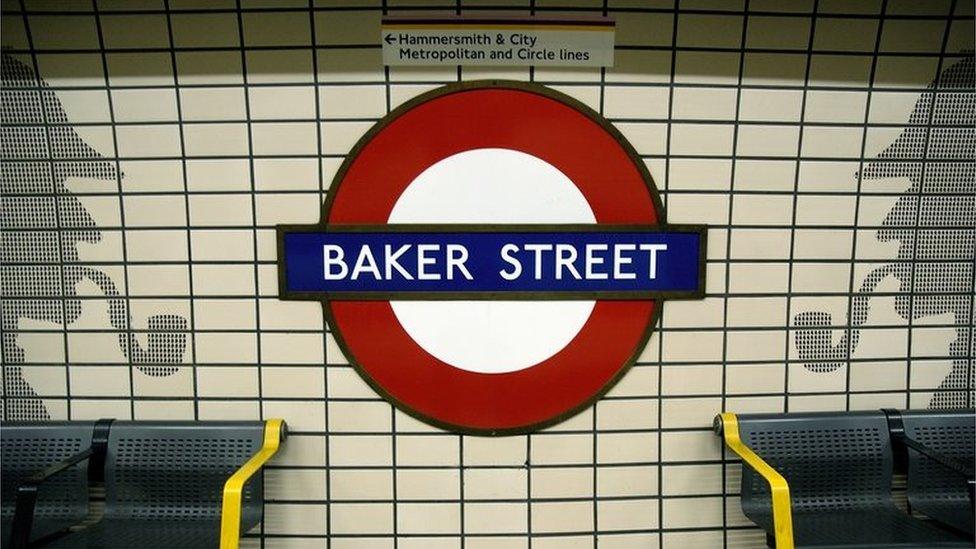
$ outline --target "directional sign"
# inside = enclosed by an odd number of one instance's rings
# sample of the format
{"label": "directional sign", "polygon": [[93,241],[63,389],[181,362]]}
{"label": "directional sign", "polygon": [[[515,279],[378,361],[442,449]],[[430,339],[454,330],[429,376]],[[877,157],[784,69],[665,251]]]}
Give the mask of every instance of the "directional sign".
{"label": "directional sign", "polygon": [[609,389],[638,357],[661,311],[662,299],[701,299],[705,286],[705,227],[668,224],[646,165],[622,136],[598,114],[577,101],[541,85],[487,80],[450,85],[422,95],[393,111],[362,138],[344,162],[331,185],[319,225],[278,226],[279,290],[281,298],[322,301],[327,325],[348,360],[377,392],[406,412],[435,425],[462,432],[494,435],[527,432],[558,421],[584,408]]}
{"label": "directional sign", "polygon": [[569,19],[561,18],[476,18],[459,16],[450,18],[387,17],[383,19],[381,36],[384,65],[468,65],[563,66],[596,67],[613,65],[614,33],[614,21],[607,18]]}

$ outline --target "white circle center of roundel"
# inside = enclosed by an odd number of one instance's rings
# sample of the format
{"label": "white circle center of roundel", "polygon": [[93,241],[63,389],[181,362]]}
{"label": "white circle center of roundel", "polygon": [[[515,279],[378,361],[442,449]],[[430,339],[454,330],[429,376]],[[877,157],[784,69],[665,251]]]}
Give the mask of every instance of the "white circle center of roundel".
{"label": "white circle center of roundel", "polygon": [[[596,223],[594,214],[585,198],[573,182],[554,166],[535,156],[511,149],[485,148],[458,153],[433,164],[414,179],[395,204],[389,217],[388,223],[513,224]],[[553,356],[569,344],[587,321],[595,305],[595,301],[392,301],[392,308],[401,325],[416,343],[441,361],[467,371],[490,374],[513,372],[531,367]]]}

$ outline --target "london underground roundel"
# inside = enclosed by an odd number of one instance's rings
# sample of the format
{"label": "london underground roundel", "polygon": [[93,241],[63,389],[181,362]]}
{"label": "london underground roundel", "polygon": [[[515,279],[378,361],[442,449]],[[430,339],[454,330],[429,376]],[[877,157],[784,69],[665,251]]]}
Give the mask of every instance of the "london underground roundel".
{"label": "london underground roundel", "polygon": [[419,96],[386,116],[358,142],[333,181],[318,225],[277,227],[281,298],[323,301],[326,319],[344,353],[368,383],[398,407],[430,423],[461,432],[489,434],[525,433],[568,417],[604,394],[635,360],[647,340],[665,298],[700,298],[704,290],[705,227],[668,225],[649,172],[623,136],[595,112],[571,98],[538,85],[493,81],[450,85]]}

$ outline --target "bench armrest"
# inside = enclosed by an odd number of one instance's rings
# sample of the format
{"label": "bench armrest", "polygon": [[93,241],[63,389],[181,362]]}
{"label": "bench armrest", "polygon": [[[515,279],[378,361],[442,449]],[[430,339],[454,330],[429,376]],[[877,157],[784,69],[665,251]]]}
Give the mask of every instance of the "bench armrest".
{"label": "bench armrest", "polygon": [[737,417],[732,413],[723,413],[715,417],[715,427],[717,434],[722,435],[726,445],[741,458],[743,462],[764,478],[769,485],[771,494],[776,549],[794,549],[790,494],[788,484],[785,478],[759,456],[741,440]]}
{"label": "bench armrest", "polygon": [[220,549],[239,549],[243,490],[246,483],[278,450],[281,442],[286,436],[286,427],[283,419],[271,419],[266,421],[262,448],[238,469],[225,483],[223,493],[221,517]]}
{"label": "bench armrest", "polygon": [[892,437],[897,441],[925,456],[946,469],[968,480],[974,479],[974,473],[972,468],[952,457],[944,455],[936,450],[921,442],[915,440],[903,433],[892,433]]}

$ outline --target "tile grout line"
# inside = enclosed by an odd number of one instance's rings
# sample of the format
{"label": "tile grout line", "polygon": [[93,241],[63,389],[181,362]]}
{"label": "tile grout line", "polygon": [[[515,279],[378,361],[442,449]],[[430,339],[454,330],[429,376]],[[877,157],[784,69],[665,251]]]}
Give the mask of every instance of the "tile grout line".
{"label": "tile grout line", "polygon": [[129,410],[130,418],[136,419],[135,405],[134,368],[133,354],[136,342],[132,330],[131,290],[129,272],[127,235],[124,196],[122,185],[122,176],[121,163],[118,157],[120,151],[117,131],[114,123],[116,119],[115,106],[111,86],[109,69],[105,49],[102,21],[96,0],[92,0],[92,4],[96,31],[101,54],[101,62],[105,81],[107,88],[106,95],[110,120],[113,124],[111,131],[113,146],[116,156],[115,163],[121,231],[122,263],[124,283],[124,297],[120,296],[124,304],[125,343],[123,349],[127,359],[129,390]]}
{"label": "tile grout line", "polygon": [[[198,370],[196,364],[196,337],[195,310],[196,306],[193,270],[194,263],[193,258],[192,232],[190,228],[190,200],[186,154],[186,143],[183,125],[183,114],[181,93],[179,83],[179,72],[177,59],[174,51],[170,59],[172,65],[177,118],[179,131],[180,153],[183,159],[180,163],[183,182],[184,213],[187,224],[186,235],[187,257],[187,268],[189,288],[189,312],[190,366],[192,374],[193,394],[193,413],[195,421],[200,419]],[[170,45],[175,45],[172,26],[172,19],[169,13],[170,0],[164,0],[164,7],[166,8],[167,34]]]}
{"label": "tile grout line", "polygon": [[[750,5],[750,0],[745,0],[743,12],[742,30],[740,40],[741,51],[738,62],[737,88],[735,96],[734,127],[731,146],[733,156],[737,151],[739,128],[738,122],[740,115],[742,99],[742,84],[744,72],[745,56],[745,47],[747,42]],[[727,392],[728,370],[727,364],[728,350],[728,321],[729,297],[724,297],[723,304],[721,387],[721,402],[720,411],[727,412]],[[728,549],[729,544],[728,533],[729,520],[728,513],[728,467],[723,443],[719,450],[722,460],[721,471],[722,493],[722,529],[723,549]],[[736,161],[732,160],[730,168],[728,218],[727,226],[731,228],[726,230],[725,259],[729,260],[732,254],[733,222],[735,191]],[[724,291],[729,294],[731,263],[724,268]]]}
{"label": "tile grout line", "polygon": [[[258,240],[256,198],[255,190],[256,184],[255,180],[254,145],[250,95],[248,85],[249,80],[243,14],[241,10],[241,0],[235,0],[236,9],[238,48],[240,52],[241,74],[244,92],[243,98],[246,120],[246,129],[248,153],[248,168],[252,242],[252,251],[254,263],[252,274],[254,282],[255,341],[257,372],[258,406],[259,419],[265,419],[264,399],[263,358],[261,330],[261,299],[259,259],[260,251]],[[265,549],[266,529],[265,521],[261,521],[260,526],[260,548]],[[262,515],[266,516],[267,501],[262,500]]]}
{"label": "tile grout line", "polygon": [[[332,327],[327,325],[323,303],[320,313],[322,324],[322,337],[323,361],[322,365],[323,387],[323,411],[325,419],[324,448],[324,461],[325,525],[326,549],[331,546],[332,527],[331,523],[332,507],[332,480],[330,464],[331,450],[331,438],[332,420],[329,408],[329,347],[328,343]],[[314,0],[308,0],[310,39],[311,44],[314,98],[315,102],[316,134],[316,148],[318,157],[315,162],[318,187],[317,203],[319,207],[318,215],[322,216],[322,207],[325,195],[324,167],[322,162],[323,152],[322,115],[321,111],[322,105],[321,89],[319,83],[319,66],[317,36],[314,4]]]}
{"label": "tile grout line", "polygon": [[[864,128],[861,141],[860,158],[856,175],[856,189],[854,193],[855,205],[853,216],[853,222],[855,226],[860,222],[861,195],[869,124],[871,113],[872,88],[875,82],[877,66],[877,53],[880,49],[888,0],[882,0],[879,15],[879,22],[876,34],[874,49],[875,55],[872,60],[865,103],[865,113],[863,118]],[[850,334],[853,328],[852,323],[854,287],[854,282],[856,271],[856,264],[858,236],[859,230],[852,230],[851,261],[848,285],[846,328],[846,333]],[[845,405],[845,410],[851,411],[851,396],[852,364],[850,360],[854,351],[853,341],[848,336],[846,353]]]}
{"label": "tile grout line", "polygon": [[791,304],[793,287],[795,249],[796,245],[796,228],[802,152],[803,148],[803,138],[806,128],[805,122],[807,114],[808,85],[810,81],[813,53],[820,0],[814,0],[806,52],[804,79],[804,88],[801,94],[800,119],[798,123],[798,135],[795,159],[791,216],[792,221],[789,231],[789,256],[787,260],[786,318],[784,326],[786,331],[784,357],[787,365],[784,369],[784,412],[790,412],[790,344],[792,332]]}

